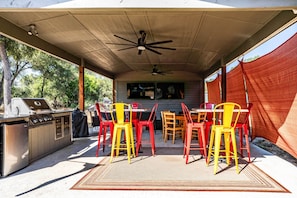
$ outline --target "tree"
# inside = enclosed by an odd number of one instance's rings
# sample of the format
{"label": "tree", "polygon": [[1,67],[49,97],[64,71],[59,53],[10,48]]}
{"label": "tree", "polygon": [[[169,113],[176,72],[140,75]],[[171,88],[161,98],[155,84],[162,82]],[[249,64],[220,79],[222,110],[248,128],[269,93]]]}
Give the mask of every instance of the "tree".
{"label": "tree", "polygon": [[23,71],[31,67],[28,60],[33,56],[35,50],[32,48],[0,35],[1,48],[0,50],[1,56],[0,54],[2,65],[2,73],[0,84],[1,89],[0,96],[0,103],[3,104],[6,109],[10,105],[11,99],[11,89],[16,80],[20,75]]}
{"label": "tree", "polygon": [[98,102],[103,101],[104,96],[105,96],[111,99],[112,97],[112,82],[110,79],[102,77],[103,76],[97,75],[89,71],[88,70],[85,74],[85,100],[86,106],[90,106],[94,104],[97,100]]}
{"label": "tree", "polygon": [[[47,54],[2,36],[0,39],[1,60],[3,67],[2,77],[0,82],[3,89],[4,79],[8,79],[3,90],[0,95],[0,102],[3,102],[2,92],[7,96],[7,101],[11,101],[11,97],[37,97],[46,98],[51,103],[54,108],[65,107],[75,108],[78,104],[78,67],[60,59],[54,57]],[[104,95],[112,99],[112,81],[97,74],[87,71],[85,75],[85,100],[87,106],[93,105],[95,101],[102,101]]]}
{"label": "tree", "polygon": [[31,61],[32,65],[31,72],[22,78],[21,82],[22,86],[18,88],[15,92],[17,94],[29,94],[28,98],[29,97],[38,97],[45,98],[51,102],[54,108],[65,107],[75,107],[75,102],[77,105],[78,91],[78,72],[75,68],[75,66],[69,63],[56,58],[40,51],[35,54]]}
{"label": "tree", "polygon": [[0,35],[0,56],[2,61],[3,69],[3,86],[0,86],[4,89],[3,93],[4,99],[3,98],[4,104],[4,109],[9,111],[10,113],[11,111],[11,80],[10,65],[8,59],[8,57],[6,51],[6,47],[7,39],[4,37]]}

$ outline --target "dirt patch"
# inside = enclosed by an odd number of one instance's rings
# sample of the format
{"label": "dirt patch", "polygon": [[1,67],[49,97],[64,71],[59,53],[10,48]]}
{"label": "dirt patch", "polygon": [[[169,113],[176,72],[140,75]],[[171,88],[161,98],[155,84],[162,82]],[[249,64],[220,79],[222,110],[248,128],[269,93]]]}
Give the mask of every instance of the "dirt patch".
{"label": "dirt patch", "polygon": [[297,166],[297,159],[285,151],[274,144],[270,142],[265,139],[261,138],[257,138],[253,140],[253,144],[254,144],[263,149],[273,154],[278,156],[283,159],[291,163],[296,166]]}

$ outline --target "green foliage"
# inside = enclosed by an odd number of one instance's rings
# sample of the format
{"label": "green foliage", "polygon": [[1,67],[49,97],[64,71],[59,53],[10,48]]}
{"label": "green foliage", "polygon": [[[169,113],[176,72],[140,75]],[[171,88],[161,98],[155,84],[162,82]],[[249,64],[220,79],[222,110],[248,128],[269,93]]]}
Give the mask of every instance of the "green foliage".
{"label": "green foliage", "polygon": [[256,56],[249,58],[245,59],[244,62],[250,62],[255,60],[259,58],[261,56],[257,55]]}
{"label": "green foliage", "polygon": [[112,97],[112,81],[106,78],[102,78],[102,77],[98,75],[94,75],[94,73],[88,72],[86,72],[85,75],[85,104],[87,107],[93,105],[95,101],[102,101],[104,97],[105,96],[111,99]]}
{"label": "green foliage", "polygon": [[[78,103],[78,67],[67,62],[51,56],[47,54],[11,40],[6,39],[7,45],[7,53],[9,57],[12,72],[14,81],[12,81],[12,97],[46,98],[54,108],[58,108],[62,107],[73,108],[77,107]],[[110,98],[112,98],[112,81],[90,71],[86,71],[85,76],[85,106],[87,107],[94,104],[95,101],[101,101],[105,95]]]}
{"label": "green foliage", "polygon": [[11,69],[11,73],[12,77],[11,84],[13,84],[18,77],[21,77],[22,73],[26,70],[30,68],[31,68],[30,61],[34,55],[37,51],[30,47],[10,39],[4,37],[5,41],[6,51],[9,58],[10,67]]}

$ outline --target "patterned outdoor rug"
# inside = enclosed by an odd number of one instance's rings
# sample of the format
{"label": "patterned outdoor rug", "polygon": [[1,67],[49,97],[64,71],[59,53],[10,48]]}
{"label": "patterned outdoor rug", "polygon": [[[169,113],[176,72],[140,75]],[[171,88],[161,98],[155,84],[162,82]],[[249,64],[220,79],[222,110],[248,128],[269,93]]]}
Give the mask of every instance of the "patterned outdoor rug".
{"label": "patterned outdoor rug", "polygon": [[110,157],[106,157],[96,166],[92,169],[72,187],[72,189],[81,190],[160,190],[183,191],[242,191],[265,192],[289,192],[285,188],[257,167],[252,163],[248,164],[244,159],[240,159],[240,174],[237,174],[233,165],[228,166],[223,162],[219,164],[219,171],[215,176],[213,173],[213,163],[206,167],[205,159],[200,159],[200,156],[193,156],[189,159],[190,163],[186,165],[182,153],[182,148],[157,148],[157,152],[156,156],[152,157],[149,149],[145,149],[138,157],[131,159],[131,164],[128,163],[126,156],[115,157],[110,164]]}

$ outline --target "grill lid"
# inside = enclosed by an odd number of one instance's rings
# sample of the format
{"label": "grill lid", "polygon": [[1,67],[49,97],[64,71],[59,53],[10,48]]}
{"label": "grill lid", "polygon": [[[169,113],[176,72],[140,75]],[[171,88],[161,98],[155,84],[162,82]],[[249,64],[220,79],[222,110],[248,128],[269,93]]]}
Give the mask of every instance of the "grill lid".
{"label": "grill lid", "polygon": [[51,113],[52,111],[47,102],[44,98],[12,98],[11,104],[12,106],[12,110],[15,115],[22,115],[46,113]]}
{"label": "grill lid", "polygon": [[45,100],[46,99],[38,98],[26,98],[22,99],[24,102],[29,108],[29,109],[34,111],[41,110],[51,110],[51,109]]}

